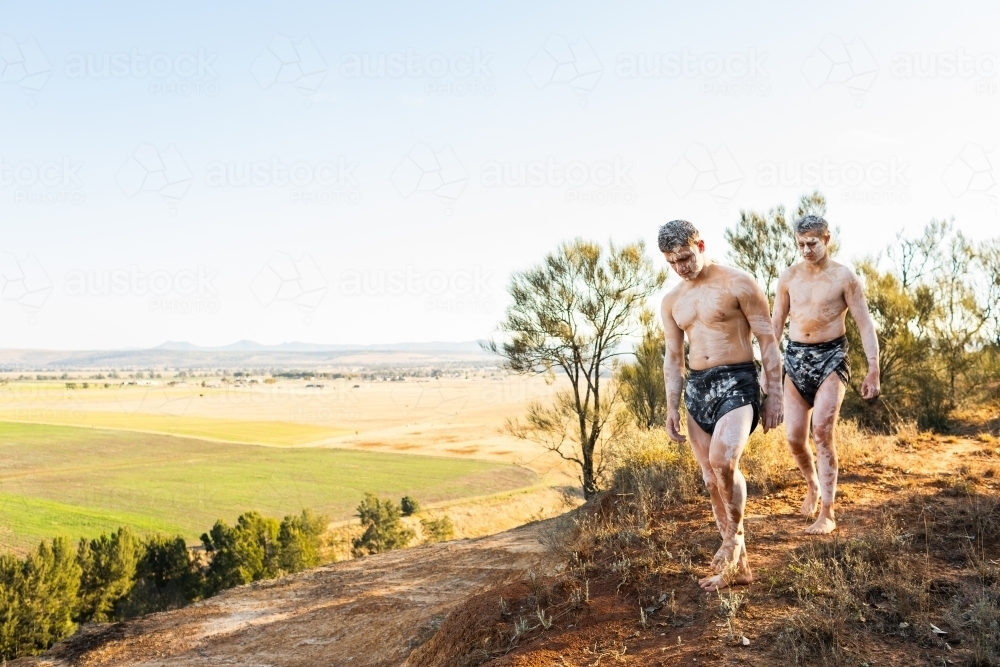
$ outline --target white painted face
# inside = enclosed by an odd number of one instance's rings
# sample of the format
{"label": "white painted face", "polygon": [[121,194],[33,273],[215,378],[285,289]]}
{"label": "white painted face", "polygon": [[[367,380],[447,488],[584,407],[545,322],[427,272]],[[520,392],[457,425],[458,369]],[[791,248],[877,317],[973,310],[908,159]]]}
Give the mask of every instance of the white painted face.
{"label": "white painted face", "polygon": [[704,240],[699,240],[697,244],[686,247],[677,248],[672,252],[663,252],[664,257],[676,274],[684,280],[691,281],[699,275],[705,264],[704,247]]}
{"label": "white painted face", "polygon": [[804,261],[815,264],[823,260],[828,255],[828,246],[831,238],[829,232],[817,233],[796,234],[796,241],[799,253]]}

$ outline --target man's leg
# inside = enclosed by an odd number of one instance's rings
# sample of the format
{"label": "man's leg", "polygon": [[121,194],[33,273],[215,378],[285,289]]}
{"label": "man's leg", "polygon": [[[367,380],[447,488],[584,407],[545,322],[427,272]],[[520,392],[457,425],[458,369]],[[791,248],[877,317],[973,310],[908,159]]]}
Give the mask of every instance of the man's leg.
{"label": "man's leg", "polygon": [[820,489],[815,462],[808,439],[810,411],[811,407],[801,395],[790,378],[786,375],[784,382],[783,401],[785,430],[791,452],[807,484],[807,493],[800,512],[807,517],[814,515],[819,504]]}
{"label": "man's leg", "polygon": [[823,382],[817,392],[813,414],[813,437],[816,445],[821,495],[821,504],[819,516],[816,522],[804,531],[809,534],[826,534],[832,532],[836,527],[834,507],[838,477],[838,462],[835,439],[835,428],[841,405],[846,389],[844,384],[836,373],[831,373]]}
{"label": "man's leg", "polygon": [[[689,414],[688,419],[688,436],[694,456],[702,471],[703,479],[710,496],[713,512],[720,534],[724,539],[728,525],[728,519],[725,504],[719,490],[714,471],[711,466],[709,454],[712,440],[712,436],[703,430]],[[719,571],[719,564],[722,559],[722,550],[720,549],[713,559],[711,567],[715,571]]]}
{"label": "man's leg", "polygon": [[736,583],[750,583],[752,579],[746,555],[743,520],[746,501],[746,481],[739,467],[739,461],[748,440],[753,419],[753,406],[746,405],[725,414],[716,425],[710,445],[709,460],[724,507],[727,524],[720,553],[721,558],[719,574],[699,580],[699,586],[708,591],[714,591]]}

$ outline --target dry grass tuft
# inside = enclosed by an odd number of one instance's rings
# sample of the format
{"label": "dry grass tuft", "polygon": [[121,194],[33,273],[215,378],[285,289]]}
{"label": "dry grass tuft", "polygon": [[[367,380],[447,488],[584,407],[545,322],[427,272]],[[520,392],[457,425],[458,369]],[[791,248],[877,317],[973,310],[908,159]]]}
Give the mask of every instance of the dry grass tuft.
{"label": "dry grass tuft", "polygon": [[934,641],[930,626],[931,601],[919,562],[906,554],[914,536],[901,533],[896,518],[884,514],[882,519],[862,537],[845,541],[835,540],[811,543],[797,550],[788,568],[791,575],[790,591],[796,596],[798,608],[787,620],[778,637],[778,650],[790,664],[800,665],[809,664],[840,665],[853,664],[847,640],[861,631],[912,638],[921,633],[920,641]]}
{"label": "dry grass tuft", "polygon": [[769,493],[788,487],[795,482],[798,472],[789,450],[783,427],[764,433],[760,427],[751,434],[742,458],[740,467],[752,492]]}
{"label": "dry grass tuft", "polygon": [[607,483],[612,493],[633,496],[647,510],[653,505],[691,500],[699,494],[701,486],[701,472],[688,444],[672,442],[662,429],[645,431],[637,430],[628,430],[613,445],[610,452],[609,468],[613,471]]}

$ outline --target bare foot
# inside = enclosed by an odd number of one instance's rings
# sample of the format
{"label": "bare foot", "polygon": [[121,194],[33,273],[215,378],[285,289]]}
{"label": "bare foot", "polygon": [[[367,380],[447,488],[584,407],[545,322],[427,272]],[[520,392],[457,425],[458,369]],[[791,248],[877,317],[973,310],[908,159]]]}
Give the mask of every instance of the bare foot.
{"label": "bare foot", "polygon": [[819,506],[819,492],[818,485],[808,485],[807,492],[800,512],[803,516],[810,517],[814,516]]}
{"label": "bare foot", "polygon": [[834,514],[832,508],[825,505],[821,509],[817,521],[807,528],[804,532],[811,535],[819,535],[828,534],[834,531],[837,526]]}
{"label": "bare foot", "polygon": [[720,573],[724,570],[726,561],[731,556],[724,542],[715,555],[711,563],[710,568],[713,572]]}
{"label": "bare foot", "polygon": [[807,534],[814,535],[820,535],[832,533],[836,528],[836,521],[827,517],[821,517],[803,532]]}
{"label": "bare foot", "polygon": [[703,578],[699,580],[699,586],[707,592],[714,592],[735,585],[750,585],[753,581],[753,576],[748,564],[746,556],[744,552],[735,568],[730,568],[719,574]]}
{"label": "bare foot", "polygon": [[726,540],[716,557],[720,564],[716,574],[705,577],[699,580],[699,586],[709,592],[715,591],[736,584],[751,584],[753,580],[746,555],[745,543],[742,537],[731,540]]}

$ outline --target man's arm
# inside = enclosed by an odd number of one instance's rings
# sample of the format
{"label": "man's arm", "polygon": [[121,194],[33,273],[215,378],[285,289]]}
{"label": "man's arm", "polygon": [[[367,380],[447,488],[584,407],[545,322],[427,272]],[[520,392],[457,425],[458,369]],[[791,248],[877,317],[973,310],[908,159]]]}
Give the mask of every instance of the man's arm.
{"label": "man's arm", "polygon": [[669,295],[661,303],[661,319],[665,337],[664,376],[667,401],[667,419],[666,426],[669,437],[673,440],[679,442],[685,442],[686,438],[680,433],[680,419],[679,410],[681,394],[684,386],[684,332],[677,325],[672,315],[671,310],[672,301],[668,301]]}
{"label": "man's arm", "polygon": [[786,270],[779,278],[776,288],[775,298],[771,320],[772,330],[773,335],[776,341],[779,345],[784,332],[784,328],[790,309],[790,305],[787,279],[788,273]]}
{"label": "man's arm", "polygon": [[845,299],[848,309],[858,328],[868,365],[868,373],[862,384],[861,393],[863,399],[872,400],[880,394],[880,376],[879,345],[875,325],[871,316],[861,281],[853,271],[847,268],[848,276],[848,283],[845,289]]}
{"label": "man's arm", "polygon": [[781,359],[771,320],[766,296],[758,284],[746,275],[744,288],[737,291],[741,308],[760,347],[761,357],[768,393],[763,406],[763,427],[765,432],[780,425],[783,419],[781,372]]}

